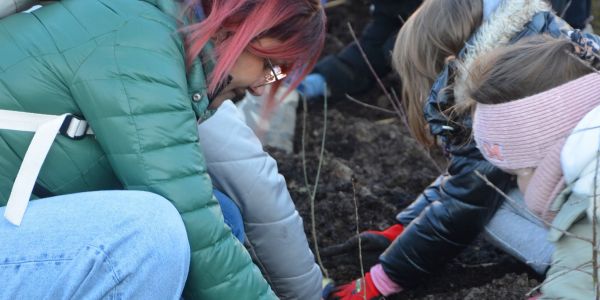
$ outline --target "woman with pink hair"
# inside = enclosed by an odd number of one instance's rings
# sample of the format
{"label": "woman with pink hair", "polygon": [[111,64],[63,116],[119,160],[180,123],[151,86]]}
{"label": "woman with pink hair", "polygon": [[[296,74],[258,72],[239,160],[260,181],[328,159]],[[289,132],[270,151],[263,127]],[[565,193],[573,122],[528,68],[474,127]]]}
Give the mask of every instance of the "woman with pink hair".
{"label": "woman with pink hair", "polygon": [[[324,43],[325,16],[319,0],[196,0],[183,3],[172,0],[97,0],[85,1],[65,0],[0,20],[0,202],[0,210],[7,220],[0,221],[0,277],[3,283],[0,298],[110,298],[179,299],[183,293],[184,299],[232,299],[319,298],[321,278],[304,237],[292,241],[284,238],[302,231],[302,224],[288,196],[269,202],[254,190],[246,190],[231,173],[220,173],[220,186],[228,192],[243,190],[231,197],[239,206],[250,245],[261,268],[263,273],[253,264],[250,256],[224,223],[220,205],[213,195],[213,185],[202,149],[220,141],[204,139],[197,128],[220,114],[218,108],[227,99],[236,98],[246,91],[259,96],[270,83],[276,92],[282,78],[290,75],[294,89],[315,63]],[[277,268],[286,256],[261,256],[265,236],[270,237],[269,211],[285,212],[291,220],[268,243],[275,251],[289,254],[286,263],[301,261],[306,267],[293,273]],[[219,120],[214,128],[217,136],[226,136],[229,124]],[[274,182],[256,181],[254,187]],[[254,173],[239,172],[247,177]]]}

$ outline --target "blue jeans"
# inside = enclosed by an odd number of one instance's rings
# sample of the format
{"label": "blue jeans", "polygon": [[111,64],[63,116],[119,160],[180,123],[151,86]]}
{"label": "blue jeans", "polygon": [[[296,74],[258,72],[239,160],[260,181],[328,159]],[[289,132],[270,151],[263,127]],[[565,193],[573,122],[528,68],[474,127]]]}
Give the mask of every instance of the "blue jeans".
{"label": "blue jeans", "polygon": [[[133,191],[101,191],[53,197],[30,202],[21,227],[16,227],[0,216],[0,299],[180,299],[188,273],[190,253],[186,232],[179,213],[166,199],[152,193]],[[0,215],[4,214],[5,207],[0,207]]]}
{"label": "blue jeans", "polygon": [[513,189],[507,195],[517,202],[513,203],[506,200],[494,215],[484,229],[483,236],[491,243],[529,266],[539,274],[544,274],[551,264],[551,260],[554,249],[554,245],[547,240],[548,230],[541,221],[528,213],[522,195],[517,189]]}
{"label": "blue jeans", "polygon": [[245,233],[242,215],[238,207],[233,200],[223,193],[217,190],[218,189],[213,189],[214,194],[220,205],[224,218],[224,223],[231,228],[233,235],[237,237],[239,241],[243,244],[245,240]]}

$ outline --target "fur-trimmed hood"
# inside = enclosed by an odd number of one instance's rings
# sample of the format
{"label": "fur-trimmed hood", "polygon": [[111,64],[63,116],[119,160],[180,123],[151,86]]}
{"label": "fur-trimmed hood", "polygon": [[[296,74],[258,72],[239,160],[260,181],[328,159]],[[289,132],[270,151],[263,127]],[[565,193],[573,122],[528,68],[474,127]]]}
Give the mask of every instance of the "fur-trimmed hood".
{"label": "fur-trimmed hood", "polygon": [[[520,33],[526,29],[527,24],[531,22],[534,16],[539,13],[548,12],[553,12],[551,7],[545,0],[501,0],[497,8],[481,26],[475,34],[465,46],[462,52],[461,66],[456,75],[454,89],[455,104],[461,106],[471,106],[472,104],[468,103],[466,92],[466,81],[469,73],[476,59],[496,48],[510,43]],[[491,0],[483,0],[486,2]]]}
{"label": "fur-trimmed hood", "polygon": [[513,43],[525,37],[543,34],[547,34],[556,38],[563,36],[567,38],[568,32],[573,29],[564,21],[553,13],[551,6],[545,0],[484,0],[484,7],[496,7],[485,14],[483,23],[468,41],[459,54],[457,60],[446,64],[432,86],[430,94],[424,106],[424,115],[427,121],[432,135],[443,137],[442,142],[447,149],[453,145],[459,147],[469,140],[472,121],[469,113],[474,106],[474,102],[467,97],[468,91],[467,79],[474,62],[483,55],[498,47]]}

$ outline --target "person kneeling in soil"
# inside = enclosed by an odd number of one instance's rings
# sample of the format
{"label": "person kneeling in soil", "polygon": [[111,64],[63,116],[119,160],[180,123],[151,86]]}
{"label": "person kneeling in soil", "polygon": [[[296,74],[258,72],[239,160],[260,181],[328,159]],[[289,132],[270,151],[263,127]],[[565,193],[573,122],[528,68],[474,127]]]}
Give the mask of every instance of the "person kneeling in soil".
{"label": "person kneeling in soil", "polygon": [[[250,203],[256,197],[275,196],[257,192],[244,194],[248,202],[239,199],[222,181],[236,187],[236,176],[224,175],[220,186],[242,205],[249,222],[270,222],[247,228],[246,238],[252,241],[260,263],[273,286],[273,291],[244,248],[225,225],[222,212],[232,206],[219,205],[213,195],[213,189],[201,148],[211,146],[211,140],[199,140],[198,127],[220,113],[216,111],[222,102],[246,91],[261,95],[265,85],[273,84],[276,91],[285,72],[298,74],[294,87],[316,61],[324,41],[325,19],[323,9],[318,0],[206,0],[186,1],[185,5],[177,1],[86,1],[64,0],[31,12],[15,14],[1,20],[0,57],[0,152],[0,204],[6,218],[0,226],[3,284],[15,289],[0,291],[7,298],[40,298],[68,293],[70,298],[100,298],[111,293],[129,298],[179,299],[185,282],[184,299],[236,299],[319,298],[321,282],[298,217],[294,215],[293,206],[285,195]],[[267,229],[273,218],[289,217],[290,222],[276,225],[277,230],[290,229],[303,235],[283,241]],[[27,268],[27,261],[51,261],[56,273],[52,275]],[[304,265],[291,273],[285,267],[300,256]],[[77,192],[121,189],[152,192],[128,193],[115,192],[81,193]],[[270,261],[265,244],[282,253]],[[45,199],[32,202],[26,214],[29,197]],[[54,230],[62,222],[68,225],[64,230]],[[282,210],[273,215],[271,204]],[[169,279],[155,275],[164,270]],[[222,134],[222,128],[208,126]],[[171,281],[164,286],[156,280]],[[274,186],[282,188],[278,177]],[[147,294],[137,294],[143,286]],[[164,232],[173,229],[172,237]],[[121,268],[110,268],[114,262]],[[130,275],[140,269],[139,276]]]}
{"label": "person kneeling in soil", "polygon": [[600,217],[600,200],[596,200],[599,181],[600,121],[600,58],[596,53],[600,46],[583,38],[578,43],[541,37],[536,37],[511,46],[497,50],[481,58],[469,70],[471,86],[470,97],[477,102],[473,124],[473,135],[478,147],[486,159],[497,167],[517,177],[520,190],[524,193],[526,208],[551,227],[548,238],[555,246],[552,262],[542,287],[541,299],[597,299],[593,276],[594,268],[599,268],[594,263],[593,235],[599,228],[593,228]]}
{"label": "person kneeling in soil", "polygon": [[[477,173],[487,177],[489,181],[505,192],[518,193],[511,175],[492,165],[484,159],[470,135],[472,120],[469,112],[472,107],[466,101],[465,89],[468,83],[466,74],[456,67],[457,62],[467,66],[481,56],[500,46],[512,43],[524,37],[548,33],[553,36],[568,39],[572,28],[553,13],[549,4],[542,0],[425,0],[401,29],[393,53],[394,67],[402,78],[411,78],[402,87],[403,102],[406,107],[409,126],[413,135],[425,146],[440,144],[450,159],[447,173],[440,176],[407,208],[396,216],[397,223],[384,231],[373,231],[362,233],[362,240],[373,244],[374,252],[382,253],[377,263],[365,277],[365,281],[357,280],[341,286],[330,297],[334,299],[361,299],[366,288],[368,300],[413,288],[439,270],[483,232],[489,236],[493,243],[530,265],[542,275],[546,270],[554,248],[545,239],[547,231],[539,221],[519,214],[517,209],[506,207],[502,196],[479,177]],[[513,228],[521,229],[527,235],[513,235]],[[464,107],[460,110],[449,111],[457,105]],[[349,247],[338,247],[335,252],[343,251]]]}

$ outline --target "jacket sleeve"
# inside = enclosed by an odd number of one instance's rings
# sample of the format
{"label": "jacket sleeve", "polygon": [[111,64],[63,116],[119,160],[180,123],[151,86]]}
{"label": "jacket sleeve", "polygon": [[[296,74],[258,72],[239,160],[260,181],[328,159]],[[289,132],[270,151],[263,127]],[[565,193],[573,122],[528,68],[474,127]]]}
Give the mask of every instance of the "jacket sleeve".
{"label": "jacket sleeve", "polygon": [[86,45],[88,56],[76,58],[83,63],[77,68],[69,87],[73,96],[95,133],[95,137],[105,153],[115,173],[126,189],[149,191],[160,195],[170,200],[180,213],[185,224],[191,248],[191,264],[184,294],[185,299],[274,299],[275,296],[244,248],[231,233],[224,223],[220,208],[212,193],[211,181],[206,171],[204,159],[200,150],[195,117],[188,94],[183,48],[173,28],[163,25],[167,22],[155,16],[128,19],[118,30]]}
{"label": "jacket sleeve", "polygon": [[510,175],[503,172],[484,160],[473,142],[454,151],[448,171],[449,175],[441,180],[439,187],[432,186],[426,190],[429,199],[434,199],[410,224],[405,230],[390,246],[381,256],[380,260],[387,275],[404,288],[412,288],[434,272],[440,269],[476,238],[502,201],[502,197],[497,193],[475,174],[476,171],[485,176],[499,188],[506,189],[510,181]]}
{"label": "jacket sleeve", "polygon": [[404,209],[396,216],[396,220],[400,223],[405,227],[406,227],[415,219],[431,204],[436,201],[440,201],[441,197],[440,186],[447,176],[443,174],[439,176],[436,180],[427,187],[425,189],[409,206]]}
{"label": "jacket sleeve", "polygon": [[248,247],[254,260],[258,264],[277,295],[282,299],[320,299],[322,275],[308,244],[302,220],[295,207],[287,188],[284,177],[278,173],[276,161],[264,151],[260,142],[254,133],[244,122],[232,101],[225,101],[213,117],[198,125],[201,143],[207,162],[208,171],[216,187],[224,192],[236,202],[240,208],[244,221]]}

